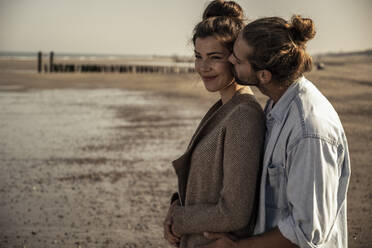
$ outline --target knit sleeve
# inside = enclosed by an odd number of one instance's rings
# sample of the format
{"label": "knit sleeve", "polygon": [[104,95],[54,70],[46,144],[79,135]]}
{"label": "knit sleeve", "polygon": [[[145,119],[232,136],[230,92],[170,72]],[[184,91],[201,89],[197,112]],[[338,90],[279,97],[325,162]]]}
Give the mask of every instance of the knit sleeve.
{"label": "knit sleeve", "polygon": [[261,166],[263,151],[265,127],[264,116],[261,110],[252,106],[245,106],[240,106],[232,113],[227,122],[223,150],[223,184],[217,204],[199,204],[188,206],[179,206],[175,207],[172,213],[174,226],[174,230],[180,235],[195,233],[201,233],[206,231],[213,232],[230,232],[239,230],[248,226],[251,219],[255,215],[254,208],[257,191],[257,183]]}

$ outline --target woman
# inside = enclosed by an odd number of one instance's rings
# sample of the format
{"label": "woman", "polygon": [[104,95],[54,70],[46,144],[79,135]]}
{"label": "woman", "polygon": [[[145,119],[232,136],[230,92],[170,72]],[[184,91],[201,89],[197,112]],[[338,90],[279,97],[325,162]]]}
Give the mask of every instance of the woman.
{"label": "woman", "polygon": [[239,5],[232,1],[226,2],[221,0],[211,2],[204,11],[203,19],[194,29],[193,41],[195,49],[195,68],[203,80],[206,89],[210,92],[219,92],[221,99],[210,108],[199,125],[185,153],[173,163],[178,179],[179,192],[173,195],[171,205],[164,223],[164,236],[173,245],[183,247],[196,247],[210,242],[203,236],[203,232],[224,232],[239,238],[249,236],[253,231],[256,213],[256,203],[258,179],[263,149],[265,124],[263,111],[249,87],[238,86],[234,78],[231,65],[228,60],[233,48],[234,42],[243,25],[243,12]]}

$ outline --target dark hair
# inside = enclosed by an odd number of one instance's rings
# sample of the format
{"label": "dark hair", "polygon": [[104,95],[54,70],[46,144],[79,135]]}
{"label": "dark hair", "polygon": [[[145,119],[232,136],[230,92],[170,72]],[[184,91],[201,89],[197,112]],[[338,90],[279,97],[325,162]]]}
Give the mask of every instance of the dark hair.
{"label": "dark hair", "polygon": [[241,6],[233,1],[214,0],[207,6],[203,14],[203,20],[196,25],[193,31],[193,37],[192,39],[194,46],[197,38],[205,38],[210,36],[214,36],[224,46],[232,53],[234,43],[240,31],[243,27],[244,21],[244,15]]}
{"label": "dark hair", "polygon": [[274,80],[278,82],[288,85],[297,79],[305,72],[311,71],[312,67],[312,58],[306,51],[306,42],[315,37],[315,31],[313,21],[308,18],[303,18],[299,15],[293,15],[290,23],[279,17],[262,18],[249,23],[243,30],[243,37],[249,46],[253,47],[253,53],[248,58],[251,63],[254,70],[266,69],[270,71]]}

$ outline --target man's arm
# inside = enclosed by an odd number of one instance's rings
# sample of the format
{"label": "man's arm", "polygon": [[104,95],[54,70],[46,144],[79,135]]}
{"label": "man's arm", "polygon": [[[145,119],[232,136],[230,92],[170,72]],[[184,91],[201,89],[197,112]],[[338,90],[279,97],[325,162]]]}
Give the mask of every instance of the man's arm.
{"label": "man's arm", "polygon": [[199,248],[275,248],[279,247],[286,248],[294,248],[298,247],[283,236],[280,232],[278,228],[274,229],[261,235],[256,236],[242,240],[238,241],[234,241],[229,238],[226,234],[212,233],[204,233],[205,237],[215,241],[208,245],[202,246]]}
{"label": "man's arm", "polygon": [[289,214],[278,222],[278,227],[283,236],[291,241],[301,247],[310,247],[320,246],[328,242],[331,233],[334,232],[334,225],[337,220],[339,211],[344,204],[346,197],[346,193],[339,189],[341,184],[340,178],[343,169],[343,165],[342,161],[344,156],[343,147],[330,140],[312,136],[301,139],[294,147],[287,152],[287,166],[290,166],[288,176],[286,194],[288,202]]}
{"label": "man's arm", "polygon": [[328,241],[339,212],[344,204],[346,197],[347,179],[341,179],[342,171],[343,147],[328,141],[312,137],[301,139],[288,153],[288,157],[287,164],[290,168],[288,176],[287,191],[286,191],[289,207],[289,214],[280,220],[277,227],[271,231],[267,233],[233,243],[229,242],[225,236],[222,236],[206,248],[227,247],[295,247],[294,243],[300,247],[313,247],[320,246]]}

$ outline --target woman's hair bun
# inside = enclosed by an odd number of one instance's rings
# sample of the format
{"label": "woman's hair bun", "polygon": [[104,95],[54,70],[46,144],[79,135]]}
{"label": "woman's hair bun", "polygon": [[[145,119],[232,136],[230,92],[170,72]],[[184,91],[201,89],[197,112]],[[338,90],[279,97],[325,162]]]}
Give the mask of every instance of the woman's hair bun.
{"label": "woman's hair bun", "polygon": [[231,52],[232,52],[234,43],[239,33],[242,29],[244,24],[244,14],[243,10],[240,5],[233,1],[215,0],[209,3],[203,13],[203,17],[202,21],[198,23],[195,27],[193,31],[193,36],[192,41],[195,46],[197,38],[201,38],[212,37],[216,38],[221,44]]}
{"label": "woman's hair bun", "polygon": [[245,20],[244,19],[244,14],[242,9],[241,6],[233,1],[215,0],[211,2],[210,2],[208,6],[206,8],[203,14],[203,20],[206,20],[207,18],[220,16],[225,17],[236,18],[241,21]]}
{"label": "woman's hair bun", "polygon": [[309,18],[303,18],[299,15],[293,15],[291,20],[290,29],[291,36],[293,41],[298,44],[301,45],[305,44],[306,42],[314,37],[316,33],[314,26],[313,20]]}

